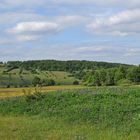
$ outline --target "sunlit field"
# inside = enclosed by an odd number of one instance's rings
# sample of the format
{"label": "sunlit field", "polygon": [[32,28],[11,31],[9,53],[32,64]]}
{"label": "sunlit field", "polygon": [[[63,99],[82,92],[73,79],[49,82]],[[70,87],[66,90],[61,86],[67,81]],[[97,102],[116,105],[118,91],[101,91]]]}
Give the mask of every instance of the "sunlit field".
{"label": "sunlit field", "polygon": [[[0,88],[0,98],[12,97],[17,96],[21,96],[25,94],[25,92],[34,92],[36,88],[34,88],[36,87],[30,87],[26,88],[25,87],[21,88]],[[42,92],[46,92],[46,93],[51,91],[64,90],[77,89],[81,89],[86,88],[85,86],[75,85],[77,86],[73,85],[66,85],[62,86],[50,86],[37,88],[39,90]]]}

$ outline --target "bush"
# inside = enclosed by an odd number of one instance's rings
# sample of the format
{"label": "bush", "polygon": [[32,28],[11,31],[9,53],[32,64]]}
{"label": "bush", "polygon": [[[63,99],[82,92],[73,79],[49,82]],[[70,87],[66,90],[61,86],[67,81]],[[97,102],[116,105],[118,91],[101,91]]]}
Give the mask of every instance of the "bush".
{"label": "bush", "polygon": [[75,80],[73,83],[73,85],[79,85],[79,81]]}
{"label": "bush", "polygon": [[34,92],[31,92],[30,88],[29,90],[23,90],[25,100],[29,103],[33,101],[38,101],[43,99],[44,97],[44,95],[41,91],[41,87],[39,88],[35,88]]}
{"label": "bush", "polygon": [[5,86],[8,88],[10,88],[10,85]]}
{"label": "bush", "polygon": [[43,86],[53,86],[57,83],[52,79],[46,79],[48,80],[43,80],[42,83]]}
{"label": "bush", "polygon": [[34,86],[40,85],[41,83],[41,79],[40,78],[36,76],[36,78],[35,76],[32,82]]}
{"label": "bush", "polygon": [[117,84],[118,85],[127,86],[128,85],[132,85],[132,82],[130,80],[126,79],[122,79],[118,81]]}

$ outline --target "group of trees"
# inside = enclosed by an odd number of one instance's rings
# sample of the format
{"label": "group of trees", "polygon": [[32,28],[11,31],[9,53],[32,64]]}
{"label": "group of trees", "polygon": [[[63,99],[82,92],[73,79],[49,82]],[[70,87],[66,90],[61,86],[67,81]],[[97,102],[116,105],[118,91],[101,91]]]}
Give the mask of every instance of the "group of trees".
{"label": "group of trees", "polygon": [[116,85],[133,84],[139,84],[140,82],[140,67],[135,66],[131,67],[127,68],[129,67],[119,66],[121,67],[106,69],[101,69],[92,71],[87,73],[85,77],[84,78],[84,82],[85,80],[86,84],[90,85],[99,86],[107,86]]}
{"label": "group of trees", "polygon": [[38,86],[36,85],[41,86],[53,86],[57,83],[52,79],[43,79],[43,80],[36,76],[36,78],[35,76],[32,82],[33,86]]}

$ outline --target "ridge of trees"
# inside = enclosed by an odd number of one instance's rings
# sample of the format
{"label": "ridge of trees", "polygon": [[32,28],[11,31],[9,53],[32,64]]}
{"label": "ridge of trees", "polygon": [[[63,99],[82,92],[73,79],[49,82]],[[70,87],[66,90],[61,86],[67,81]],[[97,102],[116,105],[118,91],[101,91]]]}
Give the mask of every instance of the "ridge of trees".
{"label": "ridge of trees", "polygon": [[100,62],[92,61],[87,61],[83,60],[81,61],[75,60],[67,61],[51,60],[34,60],[32,61],[9,61],[5,64],[9,69],[16,68],[23,68],[27,70],[34,70],[38,69],[41,70],[58,71],[65,71],[70,72],[86,70],[92,69],[93,70],[101,68],[113,68],[121,65],[122,66],[131,66],[129,65],[117,63]]}

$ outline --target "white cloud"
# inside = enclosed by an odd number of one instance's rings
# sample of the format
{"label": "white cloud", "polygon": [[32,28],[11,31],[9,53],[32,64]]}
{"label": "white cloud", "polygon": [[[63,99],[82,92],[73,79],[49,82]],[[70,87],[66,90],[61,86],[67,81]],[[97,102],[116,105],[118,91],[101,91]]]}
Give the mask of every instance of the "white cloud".
{"label": "white cloud", "polygon": [[87,25],[88,30],[95,34],[100,34],[115,35],[126,36],[124,35],[135,34],[140,33],[140,10],[138,9],[133,9],[135,10],[130,10],[124,11],[112,16],[108,17],[98,18],[94,20],[91,24]]}
{"label": "white cloud", "polygon": [[[41,21],[18,22],[15,26],[7,29],[4,31],[10,35],[14,35],[13,36],[18,34],[18,36],[16,36],[17,41],[29,41],[36,40],[42,37],[47,34],[47,35],[56,33],[57,32],[64,30],[66,28],[73,27],[71,26],[76,26],[82,24],[88,23],[89,19],[89,18],[83,16],[75,15],[69,15],[65,16],[57,16],[53,18],[47,20]],[[45,17],[44,18],[45,20]]]}
{"label": "white cloud", "polygon": [[[78,15],[68,15],[64,16],[57,16],[53,18],[46,20],[46,21],[44,20],[48,18],[46,17],[45,16],[43,21],[34,21],[18,22],[15,26],[15,27],[8,29],[7,32],[12,33],[16,33],[33,32],[49,32],[58,31],[65,28],[72,26],[75,26],[83,23],[87,23],[89,20],[89,18],[87,17],[82,16]],[[25,18],[26,20],[26,15],[23,19]]]}
{"label": "white cloud", "polygon": [[22,42],[27,41],[33,41],[37,40],[42,36],[34,35],[18,35],[16,38],[17,40]]}
{"label": "white cloud", "polygon": [[56,23],[48,22],[39,22],[33,21],[35,22],[22,22],[17,24],[14,28],[7,30],[8,32],[13,33],[19,33],[34,32],[47,32],[54,31],[58,31],[58,29],[59,29],[57,24]]}
{"label": "white cloud", "polygon": [[[14,24],[18,22],[22,22],[25,21],[23,22],[27,21],[30,22],[28,21],[39,20],[43,20],[44,18],[43,16],[36,13],[32,11],[23,11],[17,12],[9,11],[11,12],[0,13],[0,23],[1,25],[5,25],[5,24],[7,25]],[[46,16],[45,18],[47,18]]]}

